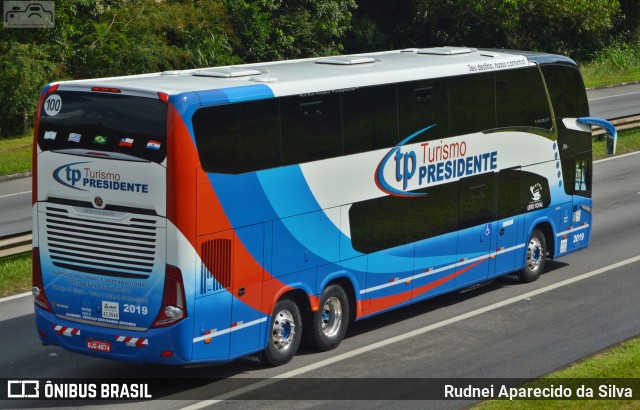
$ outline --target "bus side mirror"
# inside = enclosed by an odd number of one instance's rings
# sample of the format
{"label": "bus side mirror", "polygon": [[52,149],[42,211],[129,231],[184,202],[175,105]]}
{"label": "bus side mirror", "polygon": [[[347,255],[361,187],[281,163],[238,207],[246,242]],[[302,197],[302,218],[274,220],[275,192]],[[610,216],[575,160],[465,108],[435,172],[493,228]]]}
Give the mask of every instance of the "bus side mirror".
{"label": "bus side mirror", "polygon": [[600,118],[590,117],[584,117],[576,119],[578,123],[579,123],[599,126],[605,130],[606,134],[606,154],[610,155],[615,154],[616,150],[617,138],[617,131],[614,125],[608,121]]}

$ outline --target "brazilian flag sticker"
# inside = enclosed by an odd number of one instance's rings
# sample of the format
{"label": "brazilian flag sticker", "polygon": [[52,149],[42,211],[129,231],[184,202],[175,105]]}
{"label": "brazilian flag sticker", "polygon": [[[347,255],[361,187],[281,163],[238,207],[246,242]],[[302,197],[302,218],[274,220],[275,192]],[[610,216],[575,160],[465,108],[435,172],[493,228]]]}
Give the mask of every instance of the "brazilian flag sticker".
{"label": "brazilian flag sticker", "polygon": [[97,136],[95,136],[93,140],[93,143],[98,144],[105,145],[107,141],[107,138],[99,135]]}

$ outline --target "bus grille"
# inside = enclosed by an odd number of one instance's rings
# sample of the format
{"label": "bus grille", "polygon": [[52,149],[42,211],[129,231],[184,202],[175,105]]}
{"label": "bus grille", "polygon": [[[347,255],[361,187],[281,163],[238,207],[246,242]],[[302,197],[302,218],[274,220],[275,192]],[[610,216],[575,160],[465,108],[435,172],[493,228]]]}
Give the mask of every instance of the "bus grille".
{"label": "bus grille", "polygon": [[71,212],[69,208],[46,205],[45,243],[53,265],[60,268],[107,276],[146,279],[158,264],[158,251],[161,240],[159,236],[159,218],[154,216],[119,213],[122,217],[115,218],[87,215]]}
{"label": "bus grille", "polygon": [[218,291],[227,288],[231,286],[231,247],[232,241],[229,239],[214,239],[202,243],[201,248],[202,253],[200,293],[203,294],[210,292]]}

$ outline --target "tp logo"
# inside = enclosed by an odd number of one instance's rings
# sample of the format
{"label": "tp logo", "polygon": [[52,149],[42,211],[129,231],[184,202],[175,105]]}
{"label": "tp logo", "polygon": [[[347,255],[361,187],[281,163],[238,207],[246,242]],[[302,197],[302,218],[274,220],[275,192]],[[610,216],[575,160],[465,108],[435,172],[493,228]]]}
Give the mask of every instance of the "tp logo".
{"label": "tp logo", "polygon": [[39,398],[39,380],[8,380],[7,391],[7,398]]}
{"label": "tp logo", "polygon": [[[388,152],[378,165],[375,172],[374,177],[375,182],[379,189],[388,194],[401,197],[413,197],[426,195],[426,193],[421,193],[405,192],[408,186],[410,180],[415,174],[417,167],[417,158],[415,152],[411,151],[403,153],[401,147],[406,144],[418,135],[434,127],[435,123],[412,134],[399,143]],[[392,158],[395,163],[394,172],[396,184],[401,182],[402,190],[395,188],[393,183],[389,183],[385,178],[384,171]]]}
{"label": "tp logo", "polygon": [[54,170],[52,175],[55,181],[56,181],[64,186],[78,190],[87,191],[84,189],[76,187],[76,183],[78,183],[81,179],[81,170],[73,168],[74,165],[84,164],[89,162],[78,162],[64,165],[59,167]]}

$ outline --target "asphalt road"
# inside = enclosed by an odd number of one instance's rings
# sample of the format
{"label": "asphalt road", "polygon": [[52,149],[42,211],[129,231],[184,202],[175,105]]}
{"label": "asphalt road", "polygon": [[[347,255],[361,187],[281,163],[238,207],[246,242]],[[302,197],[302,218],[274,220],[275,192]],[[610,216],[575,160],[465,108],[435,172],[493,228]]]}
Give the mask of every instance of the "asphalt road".
{"label": "asphalt road", "polygon": [[588,96],[591,115],[598,117],[609,119],[625,116],[640,114],[640,84],[621,87],[615,87],[592,90],[588,92]]}
{"label": "asphalt road", "polygon": [[[31,231],[31,211],[30,200],[31,181],[29,177],[22,180],[0,181],[0,237]],[[603,118],[613,118],[640,113],[640,85],[630,85],[621,87],[616,87],[594,90],[588,92],[591,115]]]}
{"label": "asphalt road", "polygon": [[[425,389],[435,382],[429,378],[489,377],[506,378],[536,378],[640,333],[640,281],[637,275],[640,266],[640,155],[631,155],[597,163],[594,168],[594,227],[589,250],[569,255],[549,264],[547,272],[535,283],[521,284],[507,277],[475,290],[447,295],[354,324],[337,350],[323,353],[302,350],[289,365],[277,368],[264,368],[247,359],[224,365],[186,369],[146,365],[139,366],[74,355],[56,347],[41,347],[35,332],[31,297],[24,297],[0,302],[0,378],[129,378],[162,377],[170,379],[162,393],[153,400],[134,404],[141,409],[191,409],[213,406],[228,408],[282,408],[294,405],[310,408],[426,408],[460,408],[470,405],[469,401],[395,401],[392,393],[377,401],[325,401],[316,397],[360,397],[358,387],[373,397],[383,389],[379,380],[362,378],[383,378],[387,388],[394,388],[392,378],[407,378],[406,382]],[[244,396],[255,400],[217,402],[204,400],[223,394],[227,397],[241,385],[245,385]],[[0,407],[26,408],[35,406],[33,401],[0,402]],[[295,403],[281,401],[296,395],[314,399]],[[50,408],[62,408],[69,403],[38,403]],[[101,404],[94,408],[116,408],[119,404]],[[278,381],[270,378],[284,376],[298,379]]]}
{"label": "asphalt road", "polygon": [[0,182],[0,237],[31,231],[32,212],[31,209],[31,178],[25,178],[13,179]]}

